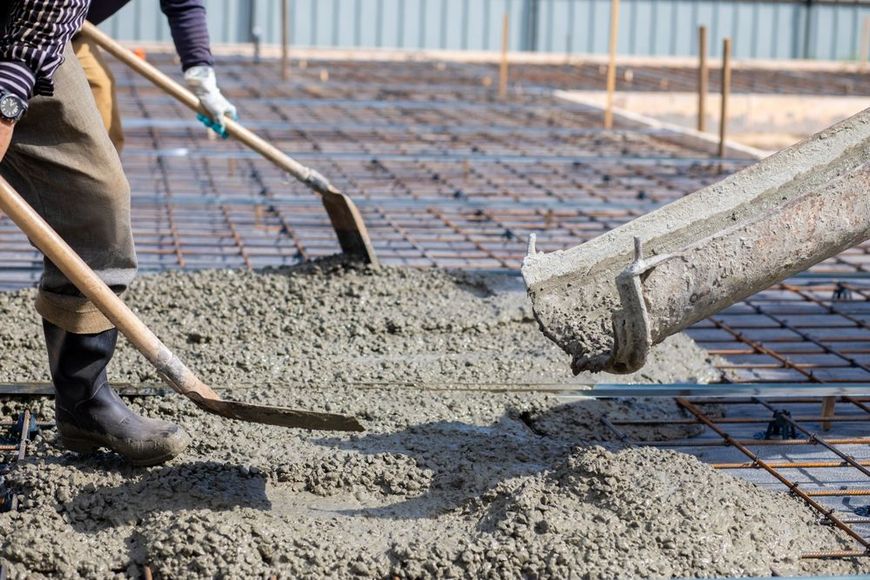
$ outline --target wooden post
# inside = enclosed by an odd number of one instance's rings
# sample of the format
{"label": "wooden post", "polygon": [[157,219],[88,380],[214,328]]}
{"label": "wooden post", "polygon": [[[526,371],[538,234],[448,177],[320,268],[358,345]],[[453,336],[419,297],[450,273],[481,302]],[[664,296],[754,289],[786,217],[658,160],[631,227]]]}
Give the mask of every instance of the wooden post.
{"label": "wooden post", "polygon": [[719,144],[718,153],[720,158],[725,156],[725,145],[727,133],[726,131],[728,111],[728,101],[730,93],[731,73],[731,61],[730,57],[731,49],[731,39],[726,37],[723,41],[722,68],[721,77],[721,104],[720,113]]}
{"label": "wooden post", "polygon": [[281,9],[281,75],[283,80],[289,80],[289,0],[282,0]]}
{"label": "wooden post", "polygon": [[698,39],[699,60],[698,79],[698,109],[697,130],[703,132],[706,130],[706,102],[707,96],[709,75],[707,59],[707,30],[706,26],[700,26],[698,30],[699,34]]}
{"label": "wooden post", "polygon": [[507,97],[508,82],[508,76],[509,72],[508,67],[509,33],[510,26],[509,19],[509,14],[506,12],[503,17],[502,38],[502,46],[500,67],[499,74],[499,98],[504,99]]}
{"label": "wooden post", "polygon": [[[833,396],[823,397],[822,414],[823,420],[832,417],[835,413],[836,397]],[[831,429],[832,425],[831,421],[826,421],[822,420],[821,426],[824,431],[828,431]]]}
{"label": "wooden post", "polygon": [[619,7],[619,0],[611,0],[610,26],[609,37],[609,61],[607,73],[607,98],[605,112],[604,123],[605,129],[611,129],[613,125],[613,102],[616,80],[616,55],[618,35]]}
{"label": "wooden post", "polygon": [[862,29],[860,53],[859,59],[862,70],[865,67],[870,59],[870,15],[864,17],[862,23]]}

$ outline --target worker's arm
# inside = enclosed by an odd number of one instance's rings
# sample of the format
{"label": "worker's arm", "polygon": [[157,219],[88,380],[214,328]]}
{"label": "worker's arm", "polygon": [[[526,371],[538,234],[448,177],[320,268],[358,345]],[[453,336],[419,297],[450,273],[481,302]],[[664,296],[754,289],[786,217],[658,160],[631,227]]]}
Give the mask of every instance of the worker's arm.
{"label": "worker's arm", "polygon": [[211,127],[224,136],[223,119],[226,115],[236,120],[238,111],[222,94],[218,87],[213,66],[214,61],[210,48],[205,6],[203,0],[160,0],[161,8],[168,19],[176,49],[181,59],[185,78],[188,86],[200,100],[203,107],[209,114],[212,119],[201,119],[206,125]]}
{"label": "worker's arm", "polygon": [[[88,5],[88,0],[7,0],[7,25],[0,35],[0,94],[12,94],[26,102],[34,95],[52,95],[54,87],[52,80],[54,74],[63,61],[63,49],[73,35],[81,27]],[[0,121],[0,160],[4,157],[11,140],[14,123]]]}
{"label": "worker's arm", "polygon": [[131,1],[129,0],[91,0],[90,8],[87,13],[87,20],[97,26],[112,16]]}

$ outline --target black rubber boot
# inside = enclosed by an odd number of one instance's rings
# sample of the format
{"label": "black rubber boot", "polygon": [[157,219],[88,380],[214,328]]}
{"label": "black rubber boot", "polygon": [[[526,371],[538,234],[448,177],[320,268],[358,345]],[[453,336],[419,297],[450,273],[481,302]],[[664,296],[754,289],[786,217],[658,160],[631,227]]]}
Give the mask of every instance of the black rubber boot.
{"label": "black rubber boot", "polygon": [[56,393],[55,411],[60,444],[66,449],[81,453],[91,452],[100,447],[106,447],[122,455],[132,464],[143,466],[160,464],[180,454],[190,442],[189,436],[178,426],[168,422],[141,417],[130,410],[107,382],[106,368],[114,353],[118,332],[114,329],[97,334],[86,335],[69,333],[45,320],[43,324],[49,359],[50,370]]}

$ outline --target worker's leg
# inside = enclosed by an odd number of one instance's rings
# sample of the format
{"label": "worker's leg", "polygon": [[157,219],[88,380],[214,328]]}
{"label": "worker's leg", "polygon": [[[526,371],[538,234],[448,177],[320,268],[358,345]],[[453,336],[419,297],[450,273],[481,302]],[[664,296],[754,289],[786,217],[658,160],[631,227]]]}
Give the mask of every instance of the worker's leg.
{"label": "worker's leg", "polygon": [[[0,165],[0,172],[113,290],[123,292],[136,274],[136,260],[130,224],[130,190],[116,152],[104,128],[82,70],[70,47],[66,49],[64,62],[55,75],[55,96],[33,98],[28,112],[16,126],[9,151]],[[105,446],[123,455],[134,464],[151,465],[165,461],[180,453],[190,440],[184,431],[171,423],[141,417],[130,410],[108,384],[106,370],[115,350],[117,330],[68,280],[53,263],[46,259],[37,299],[37,311],[42,315],[51,376],[56,391],[55,418],[61,446],[82,453]]]}
{"label": "worker's leg", "polygon": [[[121,293],[134,278],[137,265],[130,224],[130,190],[117,154],[104,130],[87,82],[69,46],[65,53],[66,61],[55,74],[55,96],[31,99],[29,110],[16,126],[10,148],[0,167],[0,172],[99,275],[113,289]],[[37,310],[47,320],[69,332],[90,333],[105,331],[113,326],[66,278],[50,261],[46,260],[37,301]]]}
{"label": "worker's leg", "polygon": [[73,40],[73,48],[81,66],[85,73],[102,120],[116,149],[120,154],[124,145],[124,137],[119,111],[115,78],[110,69],[102,57],[99,47],[90,40],[78,34]]}

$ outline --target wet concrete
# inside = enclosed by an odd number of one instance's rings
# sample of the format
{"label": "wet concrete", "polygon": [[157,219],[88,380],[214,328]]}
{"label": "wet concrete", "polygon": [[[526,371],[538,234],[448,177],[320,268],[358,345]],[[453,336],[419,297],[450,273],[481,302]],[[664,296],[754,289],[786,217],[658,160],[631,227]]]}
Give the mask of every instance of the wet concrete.
{"label": "wet concrete", "polygon": [[[11,470],[5,480],[24,497],[21,512],[0,515],[0,557],[15,577],[140,575],[145,564],[166,577],[229,576],[336,577],[542,577],[689,576],[856,570],[846,563],[798,563],[799,552],[847,545],[800,503],[784,494],[770,493],[713,470],[691,457],[653,449],[619,449],[600,417],[675,415],[670,405],[632,400],[565,405],[545,394],[494,391],[468,385],[572,381],[565,354],[539,334],[521,292],[503,292],[517,281],[408,270],[369,271],[327,265],[322,269],[264,275],[219,271],[141,279],[130,293],[129,302],[208,381],[235,399],[356,414],[369,431],[345,436],[231,422],[203,414],[179,396],[140,398],[133,403],[147,414],[178,421],[195,436],[189,452],[169,465],[147,469],[128,468],[110,453],[81,459],[53,448],[49,431],[34,444],[34,455]],[[0,318],[17,321],[0,329],[0,380],[45,380],[38,324],[30,310],[29,293],[0,296]],[[654,366],[636,380],[703,381],[715,376],[702,351],[680,336],[657,350]],[[111,368],[115,380],[153,383],[153,373],[126,347]],[[681,428],[671,431],[637,431],[631,437],[663,438],[688,434]],[[38,403],[40,415],[51,416],[48,400]]]}

